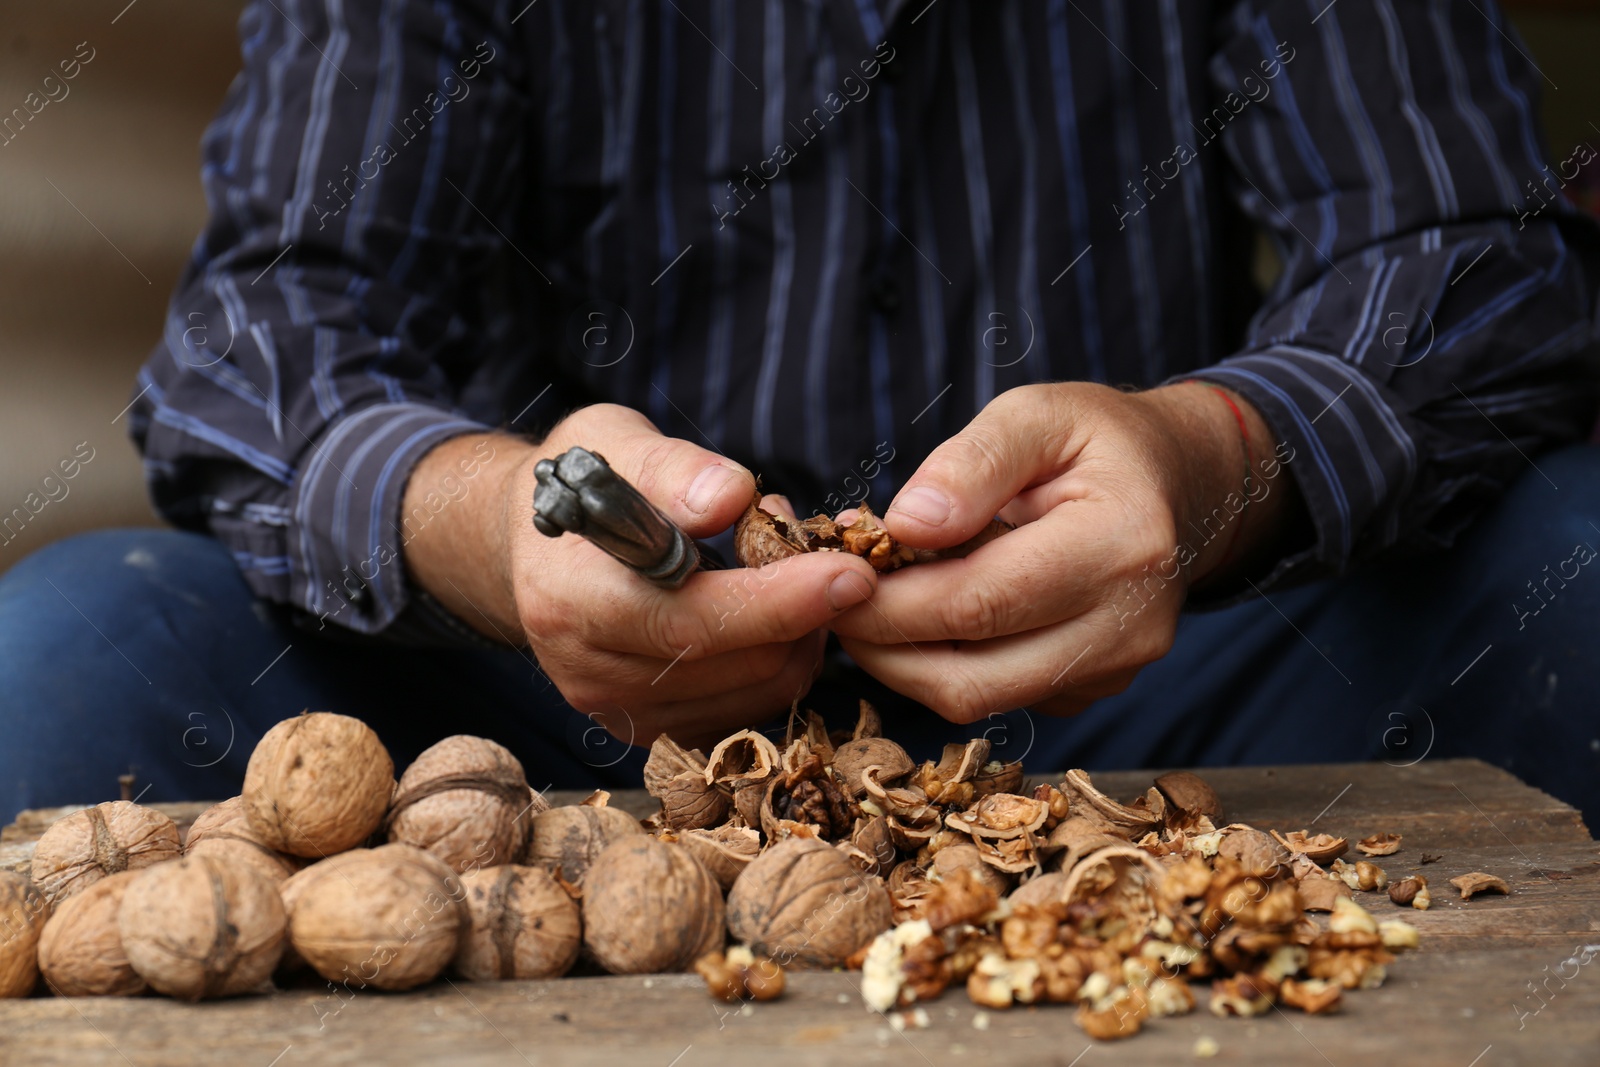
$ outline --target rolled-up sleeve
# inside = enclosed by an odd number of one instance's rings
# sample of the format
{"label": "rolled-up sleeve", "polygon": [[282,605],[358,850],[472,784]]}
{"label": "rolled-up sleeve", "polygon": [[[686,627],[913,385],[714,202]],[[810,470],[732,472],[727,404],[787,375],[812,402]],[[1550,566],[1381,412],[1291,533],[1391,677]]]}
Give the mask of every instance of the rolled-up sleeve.
{"label": "rolled-up sleeve", "polygon": [[210,531],[229,547],[255,594],[362,633],[389,629],[411,600],[403,572],[401,502],[407,477],[424,453],[449,437],[488,428],[456,410],[461,388],[483,357],[473,294],[515,228],[512,217],[526,103],[504,26],[473,5],[366,1],[290,2],[250,4],[240,19],[243,67],[202,144],[202,178],[211,216],[169,309],[163,340],[140,372],[130,425],[157,509],[179,526]]}
{"label": "rolled-up sleeve", "polygon": [[1232,196],[1247,216],[1273,238],[1284,269],[1240,352],[1192,375],[1237,390],[1258,408],[1282,444],[1314,528],[1316,541],[1279,559],[1266,584],[1311,579],[1389,552],[1445,546],[1542,451],[1583,437],[1593,424],[1600,364],[1595,325],[1596,227],[1566,206],[1558,187],[1591,151],[1548,162],[1534,125],[1539,76],[1491,2],[1344,0],[1338,3],[1240,3],[1227,17],[1210,71],[1216,98],[1243,90],[1251,96],[1224,135]]}

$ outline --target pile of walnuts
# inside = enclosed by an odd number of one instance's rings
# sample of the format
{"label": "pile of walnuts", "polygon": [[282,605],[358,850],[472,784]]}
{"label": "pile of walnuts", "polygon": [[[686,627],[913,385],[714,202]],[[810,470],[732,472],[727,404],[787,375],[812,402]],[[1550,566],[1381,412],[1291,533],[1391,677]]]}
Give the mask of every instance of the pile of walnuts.
{"label": "pile of walnuts", "polygon": [[[1081,770],[1026,791],[1021,764],[992,761],[987,739],[947,746],[939,761],[913,762],[864,700],[854,731],[830,733],[818,715],[795,711],[782,746],[758,731],[738,731],[705,753],[659,737],[645,766],[645,785],[661,809],[643,823],[595,794],[580,804],[553,808],[529,785],[515,756],[491,740],[456,735],[426,750],[399,778],[379,737],[360,720],[329,713],[304,713],[271,729],[251,756],[241,794],[204,812],[183,837],[166,815],[128,802],[107,803],[61,818],[38,842],[30,878],[0,874],[0,996],[29,996],[40,980],[57,995],[134,995],[150,990],[191,1001],[254,992],[306,969],[351,990],[416,988],[448,971],[473,981],[558,977],[576,968],[630,975],[697,970],[720,998],[770,1000],[784,992],[784,968],[860,968],[865,1002],[882,1013],[934,998],[956,983],[981,1007],[1074,1003],[1078,1025],[1097,1039],[1132,1035],[1148,1017],[1192,1011],[1195,980],[1209,980],[1212,1012],[1253,1016],[1280,1004],[1315,1013],[1337,1010],[1344,991],[1380,985],[1394,953],[1416,945],[1416,930],[1401,921],[1377,922],[1354,895],[1386,891],[1397,906],[1428,907],[1425,879],[1394,883],[1370,860],[1398,850],[1399,837],[1379,834],[1357,845],[1368,859],[1346,864],[1344,840],[1224,823],[1217,795],[1193,773],[1168,773],[1129,805],[1104,795]],[[1325,926],[1306,912],[1331,912]]]}

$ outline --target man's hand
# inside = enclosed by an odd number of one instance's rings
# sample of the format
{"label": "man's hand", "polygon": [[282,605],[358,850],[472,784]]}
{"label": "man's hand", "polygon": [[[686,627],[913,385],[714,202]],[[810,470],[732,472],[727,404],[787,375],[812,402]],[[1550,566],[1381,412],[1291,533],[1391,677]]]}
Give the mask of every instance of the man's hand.
{"label": "man's hand", "polygon": [[1246,488],[1244,445],[1238,422],[1218,389],[1192,382],[1133,394],[1096,385],[1075,383],[1023,386],[994,399],[963,431],[931,453],[883,516],[894,537],[917,548],[958,546],[997,514],[1019,527],[966,557],[911,567],[884,577],[873,600],[847,613],[832,626],[855,661],[887,685],[959,723],[1022,706],[1067,715],[1126,688],[1140,668],[1168,652],[1187,591],[1192,582],[1235,574],[1273,550],[1294,489],[1264,420],[1243,399],[1228,393],[1246,422],[1256,463]]}
{"label": "man's hand", "polygon": [[[662,731],[687,744],[713,740],[787,707],[808,689],[819,669],[827,624],[874,592],[876,577],[866,562],[838,553],[797,556],[761,570],[698,571],[676,592],[657,588],[577,535],[545,538],[531,524],[536,461],[557,457],[575,444],[596,451],[690,536],[707,537],[730,527],[750,504],[756,483],[742,466],[692,443],[664,437],[643,415],[616,405],[595,405],[567,417],[538,445],[494,435],[495,456],[478,487],[441,511],[437,519],[405,547],[409,575],[462,619],[507,644],[530,644],[543,671],[573,706],[634,743],[647,744]],[[454,463],[484,440],[467,436],[447,442],[424,457],[407,485],[407,512]]]}

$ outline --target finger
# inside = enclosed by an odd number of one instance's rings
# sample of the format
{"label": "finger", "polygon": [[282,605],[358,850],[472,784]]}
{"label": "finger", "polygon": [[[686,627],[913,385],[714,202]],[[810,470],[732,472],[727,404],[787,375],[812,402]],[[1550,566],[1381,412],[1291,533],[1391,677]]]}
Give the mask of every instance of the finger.
{"label": "finger", "polygon": [[709,748],[732,731],[752,726],[786,709],[807,693],[821,669],[821,645],[797,642],[783,670],[775,677],[762,683],[708,698],[673,701],[636,710],[631,716],[632,744],[648,745],[659,735],[666,734],[684,746]]}
{"label": "finger", "polygon": [[827,634],[820,630],[795,642],[760,645],[692,661],[684,657],[665,660],[654,657],[614,653],[591,649],[579,653],[563,665],[569,678],[570,700],[587,705],[602,705],[622,693],[638,693],[637,700],[660,703],[707,698],[768,683],[782,673],[789,664],[798,642],[818,656]]}
{"label": "finger", "polygon": [[876,595],[829,624],[839,635],[878,644],[950,640],[974,641],[1020,633],[1077,616],[1104,597],[1105,574],[1121,546],[1094,533],[1095,525],[1084,507],[1053,512],[1037,522],[1005,534],[966,557],[908,567],[881,581]]}
{"label": "finger", "polygon": [[614,469],[692,537],[709,537],[730,527],[751,503],[755,489],[755,478],[746,468],[730,459],[685,440],[666,437],[641,413],[619,405],[601,404],[582,409],[563,422],[546,442],[552,457],[574,444],[600,453]]}
{"label": "finger", "polygon": [[1099,621],[1073,620],[1027,633],[975,643],[946,642],[885,646],[842,640],[843,649],[865,670],[893,690],[918,701],[952,722],[964,723],[1066,694],[1090,698],[1118,691],[1123,678],[1170,649],[1171,633],[1155,626],[1108,632]]}
{"label": "finger", "polygon": [[[693,662],[736,649],[795,640],[822,627],[871,595],[877,587],[876,574],[865,561],[845,553],[807,553],[776,561],[758,569],[744,568],[696,573],[677,591],[660,590],[628,574],[621,581],[607,580],[604,589],[590,591],[587,601],[592,607],[578,624],[587,642],[607,650],[670,659],[680,656]],[[589,575],[569,574],[566,581],[594,585]]]}
{"label": "finger", "polygon": [[916,470],[885,513],[884,520],[893,536],[917,548],[952,547],[972,537],[1021,491],[1063,466],[1060,454],[1067,439],[1070,421],[1065,410],[1034,392],[1012,393],[996,398],[960,432],[937,447]]}
{"label": "finger", "polygon": [[792,520],[798,521],[798,517],[795,512],[792,504],[786,496],[778,494],[766,494],[760,500],[758,506],[769,513],[782,516]]}

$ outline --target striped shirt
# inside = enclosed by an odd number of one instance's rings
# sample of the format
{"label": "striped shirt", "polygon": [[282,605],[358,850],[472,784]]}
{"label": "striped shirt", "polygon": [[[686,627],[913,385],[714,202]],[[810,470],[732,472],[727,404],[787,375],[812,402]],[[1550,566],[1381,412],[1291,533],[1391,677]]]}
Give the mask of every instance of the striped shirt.
{"label": "striped shirt", "polygon": [[[400,515],[407,472],[444,438],[491,427],[538,434],[576,406],[606,400],[642,410],[665,432],[726,452],[805,509],[890,498],[926,454],[1006,388],[1056,379],[1139,386],[1196,376],[1242,393],[1296,453],[1292,468],[1315,530],[1262,580],[1302,581],[1384,553],[1444,545],[1543,448],[1581,437],[1593,420],[1596,377],[1596,230],[1558,192],[1594,151],[1547,156],[1534,117],[1542,76],[1490,0],[481,0],[277,0],[249,5],[240,21],[243,68],[203,141],[203,180],[211,215],[172,303],[163,340],[139,375],[132,424],[157,507],[177,525],[211,531],[231,548],[255,593],[359,632],[401,634],[412,617],[402,549],[428,515]],[[1280,266],[1262,289],[1254,279],[1266,244]]]}

